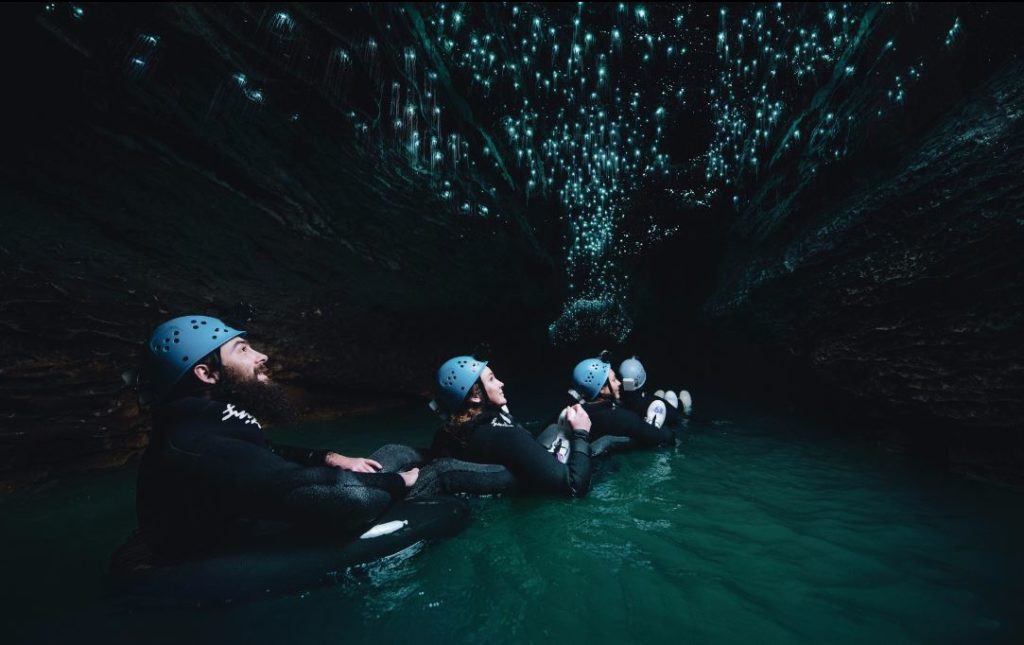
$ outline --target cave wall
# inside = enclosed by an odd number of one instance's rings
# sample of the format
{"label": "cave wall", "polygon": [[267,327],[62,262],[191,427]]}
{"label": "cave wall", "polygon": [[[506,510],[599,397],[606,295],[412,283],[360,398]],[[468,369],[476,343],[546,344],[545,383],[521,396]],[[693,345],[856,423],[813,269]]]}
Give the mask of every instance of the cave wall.
{"label": "cave wall", "polygon": [[[664,384],[692,389],[699,406],[703,392],[724,393],[785,411],[814,413],[823,427],[869,435],[888,446],[938,458],[967,473],[1020,486],[1024,481],[1024,349],[1019,339],[1024,336],[1024,213],[1021,157],[1024,72],[1020,42],[1013,35],[1020,8],[1012,5],[945,6],[937,13],[908,5],[903,24],[886,27],[904,47],[909,36],[925,41],[937,22],[964,15],[961,38],[926,70],[897,111],[855,123],[842,155],[829,162],[801,153],[780,154],[734,190],[735,201],[717,200],[699,208],[670,198],[672,185],[646,199],[662,221],[682,221],[684,230],[643,257],[634,265],[636,332],[624,350],[641,353],[650,374],[673,376]],[[869,85],[851,87],[840,99],[846,107],[865,100]],[[824,100],[817,109],[824,113],[835,108]]]}
{"label": "cave wall", "polygon": [[[990,69],[976,88],[933,119],[906,125],[919,130],[910,137],[892,137],[884,156],[876,148],[831,171],[805,192],[766,191],[732,225],[717,284],[703,308],[704,321],[719,339],[717,347],[772,348],[778,374],[801,373],[802,383],[814,382],[813,392],[828,392],[854,413],[888,421],[916,439],[961,453],[988,452],[983,460],[1020,462],[1024,408],[1024,202],[1024,67],[1015,56]],[[771,366],[761,365],[756,374],[771,373]]]}
{"label": "cave wall", "polygon": [[[51,473],[121,463],[145,446],[147,421],[120,375],[136,365],[143,342],[156,323],[188,312],[214,314],[249,332],[254,344],[268,353],[280,381],[317,393],[326,405],[344,406],[376,397],[417,397],[426,392],[435,366],[451,353],[471,351],[478,340],[509,338],[527,320],[540,330],[552,306],[537,286],[553,273],[551,259],[513,222],[461,216],[440,200],[429,176],[409,171],[357,137],[328,101],[307,95],[296,118],[224,91],[237,66],[260,70],[259,43],[236,43],[199,28],[211,22],[190,6],[111,14],[110,18],[153,27],[179,55],[166,58],[151,76],[131,76],[101,48],[111,44],[83,33],[75,40],[32,15],[39,7],[26,8],[6,43],[21,62],[9,83],[24,90],[11,106],[0,177],[4,235],[0,241],[0,407],[2,414],[0,481],[13,483],[43,479]],[[279,93],[287,90],[285,70],[278,70]]]}

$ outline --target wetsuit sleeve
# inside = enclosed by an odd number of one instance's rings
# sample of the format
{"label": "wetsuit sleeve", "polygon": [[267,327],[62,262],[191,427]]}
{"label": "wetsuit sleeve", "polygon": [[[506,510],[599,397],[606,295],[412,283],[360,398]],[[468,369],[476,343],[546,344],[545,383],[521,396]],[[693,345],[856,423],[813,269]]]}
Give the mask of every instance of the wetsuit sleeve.
{"label": "wetsuit sleeve", "polygon": [[206,480],[206,488],[218,496],[219,507],[242,517],[315,525],[334,531],[349,531],[367,526],[405,492],[404,480],[396,473],[355,473],[325,466],[305,467],[283,458],[261,445],[226,435],[210,435],[197,447],[201,450],[192,460],[192,475]]}
{"label": "wetsuit sleeve", "polygon": [[621,433],[616,432],[613,434],[622,434],[632,438],[639,443],[650,445],[657,445],[665,443],[672,443],[676,438],[676,433],[673,429],[666,426],[658,427],[619,407],[618,410],[611,411],[615,425],[623,427],[625,431]]}
{"label": "wetsuit sleeve", "polygon": [[652,445],[668,444],[674,442],[675,436],[673,429],[664,425],[660,428],[625,410],[615,410],[623,413],[617,417],[622,419],[622,423],[630,429],[624,435],[633,437],[638,443]]}
{"label": "wetsuit sleeve", "polygon": [[627,412],[623,417],[631,427],[630,436],[640,443],[652,445],[658,445],[672,443],[675,438],[675,433],[671,428],[664,425],[660,428],[650,423],[648,423],[643,419]]}
{"label": "wetsuit sleeve", "polygon": [[642,418],[623,408],[595,407],[586,410],[592,419],[592,431],[596,431],[602,436],[611,435],[629,437],[637,444],[644,445],[656,445],[672,443],[675,439],[675,434],[672,428],[664,426],[660,428],[648,423]]}
{"label": "wetsuit sleeve", "polygon": [[551,494],[582,497],[589,491],[591,475],[590,449],[586,433],[574,431],[571,441],[571,451],[566,464],[562,464],[555,458],[523,428],[515,426],[510,428],[487,429],[487,445],[488,461],[505,465],[524,489]]}
{"label": "wetsuit sleeve", "polygon": [[312,449],[268,442],[268,446],[275,454],[284,459],[291,462],[306,466],[321,466],[325,465],[326,456],[330,451],[323,449]]}

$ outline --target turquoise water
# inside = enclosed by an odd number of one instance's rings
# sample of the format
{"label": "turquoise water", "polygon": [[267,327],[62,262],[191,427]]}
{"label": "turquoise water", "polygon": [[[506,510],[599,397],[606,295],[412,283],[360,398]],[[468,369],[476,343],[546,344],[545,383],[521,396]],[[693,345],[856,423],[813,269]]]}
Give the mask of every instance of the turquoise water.
{"label": "turquoise water", "polygon": [[[601,465],[590,497],[576,501],[497,498],[472,500],[474,521],[461,536],[348,576],[339,584],[293,596],[212,609],[129,612],[107,593],[102,577],[110,552],[134,525],[134,466],[61,481],[44,490],[19,494],[2,501],[4,632],[19,642],[294,642],[530,642],[943,643],[1024,642],[1024,520],[1022,495],[955,476],[853,440],[826,437],[829,431],[818,424],[731,408],[694,424],[675,449],[619,455]],[[436,423],[428,413],[407,409],[273,433],[275,439],[363,454],[386,442],[425,445]]]}

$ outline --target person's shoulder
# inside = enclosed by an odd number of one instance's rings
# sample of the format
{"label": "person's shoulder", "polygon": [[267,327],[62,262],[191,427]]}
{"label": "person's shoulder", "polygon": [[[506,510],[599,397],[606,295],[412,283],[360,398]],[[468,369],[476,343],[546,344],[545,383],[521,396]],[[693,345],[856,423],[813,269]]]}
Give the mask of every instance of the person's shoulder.
{"label": "person's shoulder", "polygon": [[202,397],[183,397],[154,406],[152,411],[155,423],[168,423],[175,425],[206,416],[213,416],[218,408],[219,403]]}
{"label": "person's shoulder", "polygon": [[165,404],[154,411],[155,423],[159,423],[175,434],[201,429],[205,432],[229,433],[239,429],[253,428],[258,430],[262,427],[254,416],[230,402],[198,397],[185,397]]}
{"label": "person's shoulder", "polygon": [[516,423],[510,412],[505,409],[499,408],[489,408],[478,415],[474,421],[474,425],[479,428],[485,426],[495,428],[510,428],[515,427]]}

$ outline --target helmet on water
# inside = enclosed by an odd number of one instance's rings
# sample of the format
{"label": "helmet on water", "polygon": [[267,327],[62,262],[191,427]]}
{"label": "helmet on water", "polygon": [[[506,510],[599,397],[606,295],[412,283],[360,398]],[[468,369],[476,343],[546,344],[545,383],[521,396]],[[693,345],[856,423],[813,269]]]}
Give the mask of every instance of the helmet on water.
{"label": "helmet on water", "polygon": [[623,361],[620,366],[619,375],[625,391],[634,391],[642,389],[646,381],[646,373],[642,364],[635,355]]}
{"label": "helmet on water", "polygon": [[576,388],[587,400],[596,398],[600,391],[607,381],[611,366],[609,362],[600,357],[586,359],[577,364],[573,372],[573,381]]}
{"label": "helmet on water", "polygon": [[150,399],[157,401],[165,397],[187,372],[204,357],[235,337],[244,336],[247,332],[232,328],[217,318],[198,315],[176,317],[161,324],[152,333],[146,346],[146,360],[143,368],[144,386]]}
{"label": "helmet on water", "polygon": [[460,408],[469,393],[471,388],[489,362],[471,356],[465,355],[452,358],[445,362],[437,371],[438,403],[449,412],[455,412]]}

